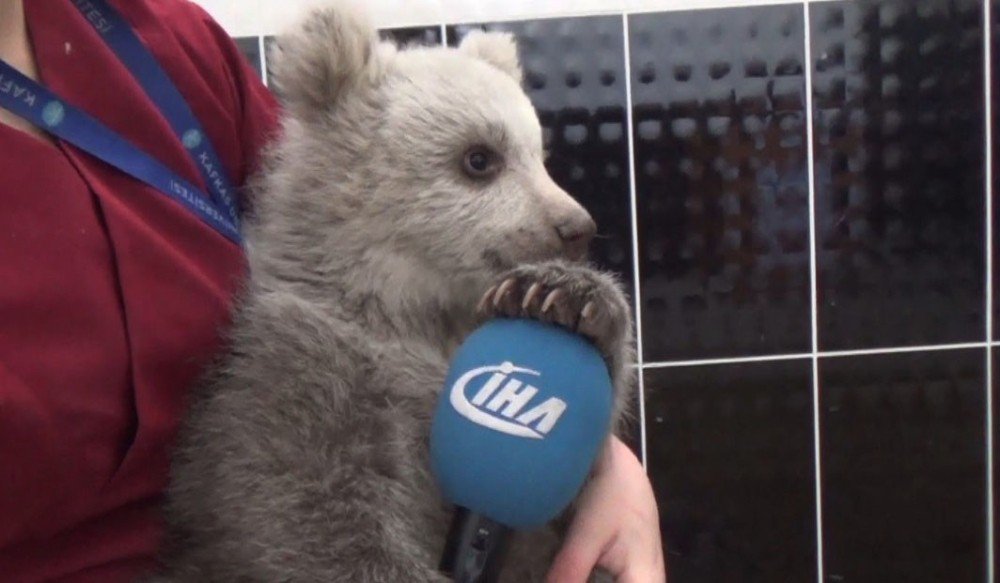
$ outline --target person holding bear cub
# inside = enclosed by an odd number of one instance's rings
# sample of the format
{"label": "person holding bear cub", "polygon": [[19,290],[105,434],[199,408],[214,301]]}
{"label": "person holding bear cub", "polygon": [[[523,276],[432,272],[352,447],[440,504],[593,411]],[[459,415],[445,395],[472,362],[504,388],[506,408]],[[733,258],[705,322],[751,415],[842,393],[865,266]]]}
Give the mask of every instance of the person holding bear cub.
{"label": "person holding bear cub", "polygon": [[[210,224],[154,186],[48,130],[62,122],[63,109],[48,108],[39,125],[12,113],[16,103],[0,107],[0,172],[5,212],[0,213],[0,412],[0,571],[5,581],[130,581],[154,568],[163,536],[161,508],[168,482],[172,446],[187,407],[190,388],[223,349],[222,335],[246,274],[243,250]],[[169,76],[204,133],[177,135],[167,116],[101,35],[112,25],[101,17],[99,2],[61,0],[42,2],[0,0],[0,58],[12,69],[92,117],[172,172],[180,182],[214,194],[202,163],[189,154],[201,139],[211,144],[232,185],[243,186],[258,167],[264,145],[278,134],[278,107],[223,32],[202,10],[183,0],[149,0],[112,3]],[[596,564],[623,581],[660,581],[664,579],[655,503],[648,481],[633,454],[616,438],[612,438],[581,500],[548,578],[553,581],[583,581]],[[0,93],[31,107],[40,92],[8,69],[0,80]]]}

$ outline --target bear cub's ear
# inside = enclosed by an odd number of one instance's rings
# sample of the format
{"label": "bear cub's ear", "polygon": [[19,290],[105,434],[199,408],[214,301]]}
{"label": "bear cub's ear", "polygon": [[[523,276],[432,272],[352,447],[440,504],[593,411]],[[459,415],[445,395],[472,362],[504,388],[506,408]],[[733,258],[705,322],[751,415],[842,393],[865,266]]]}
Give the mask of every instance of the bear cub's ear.
{"label": "bear cub's ear", "polygon": [[485,32],[478,30],[472,30],[465,36],[459,46],[459,50],[469,55],[483,60],[513,77],[519,84],[522,79],[522,71],[518,57],[516,41],[512,34],[504,32]]}
{"label": "bear cub's ear", "polygon": [[345,2],[335,2],[332,6],[314,10],[298,25],[286,34],[279,36],[270,54],[273,64],[272,80],[278,94],[283,97],[288,107],[301,114],[324,111],[335,104],[339,96],[348,88],[365,83],[374,83],[382,72],[378,37],[374,28],[360,11]]}

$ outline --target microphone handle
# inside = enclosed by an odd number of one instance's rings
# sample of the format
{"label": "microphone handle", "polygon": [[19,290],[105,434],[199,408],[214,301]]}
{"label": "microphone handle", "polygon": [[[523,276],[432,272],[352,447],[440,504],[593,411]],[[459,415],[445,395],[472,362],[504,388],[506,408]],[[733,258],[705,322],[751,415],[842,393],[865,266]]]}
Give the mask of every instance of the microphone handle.
{"label": "microphone handle", "polygon": [[498,581],[507,547],[507,542],[511,529],[485,516],[462,507],[456,506],[439,569],[451,577],[457,583],[494,583]]}

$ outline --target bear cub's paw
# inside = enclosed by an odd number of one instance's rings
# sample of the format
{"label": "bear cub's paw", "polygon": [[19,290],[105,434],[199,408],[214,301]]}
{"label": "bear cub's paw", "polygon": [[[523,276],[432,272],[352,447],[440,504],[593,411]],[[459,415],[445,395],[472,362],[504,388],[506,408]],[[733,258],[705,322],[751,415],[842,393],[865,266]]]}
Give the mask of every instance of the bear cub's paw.
{"label": "bear cub's paw", "polygon": [[630,326],[630,314],[627,299],[616,278],[586,265],[555,260],[521,266],[506,272],[482,297],[477,308],[479,316],[486,319],[494,317],[525,317],[559,325],[591,339],[610,362],[616,360]]}

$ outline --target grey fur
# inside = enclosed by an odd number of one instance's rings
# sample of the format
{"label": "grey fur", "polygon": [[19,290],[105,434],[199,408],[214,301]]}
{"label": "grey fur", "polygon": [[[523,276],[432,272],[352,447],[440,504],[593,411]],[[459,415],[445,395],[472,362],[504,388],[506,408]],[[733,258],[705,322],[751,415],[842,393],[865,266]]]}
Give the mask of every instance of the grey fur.
{"label": "grey fur", "polygon": [[[579,328],[593,337],[612,367],[620,418],[632,389],[630,322],[627,302],[613,277],[559,258],[568,252],[555,227],[570,220],[587,220],[583,209],[551,181],[543,167],[540,129],[533,109],[517,83],[516,54],[503,54],[504,38],[477,38],[472,49],[416,48],[401,51],[379,41],[361,16],[340,5],[311,14],[302,26],[279,39],[274,76],[288,103],[282,138],[272,148],[255,187],[255,210],[247,225],[250,278],[234,318],[229,351],[195,393],[177,448],[168,495],[169,538],[162,581],[357,582],[444,581],[436,569],[451,511],[440,500],[428,468],[426,446],[431,415],[453,351],[481,317],[520,314],[523,295],[534,281],[547,293],[560,289],[559,301],[543,315],[537,302],[525,313]],[[559,541],[553,528],[518,538],[504,579],[517,582],[541,580]],[[473,181],[461,170],[464,151],[477,143],[502,152],[502,168],[493,180]],[[476,315],[477,302],[491,286],[512,277],[508,293]]]}

